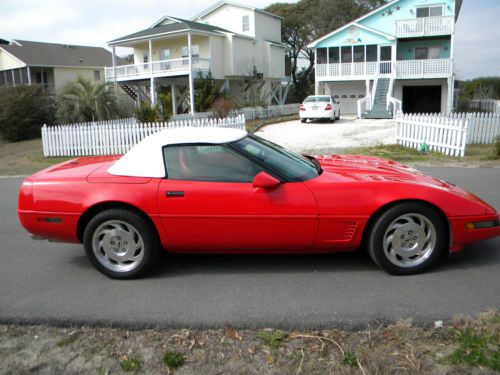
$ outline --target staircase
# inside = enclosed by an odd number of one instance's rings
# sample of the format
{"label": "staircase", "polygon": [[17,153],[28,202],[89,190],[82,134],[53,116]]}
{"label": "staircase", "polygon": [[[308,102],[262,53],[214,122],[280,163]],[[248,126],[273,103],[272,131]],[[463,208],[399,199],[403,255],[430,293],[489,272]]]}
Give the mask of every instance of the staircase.
{"label": "staircase", "polygon": [[137,90],[131,86],[126,84],[121,84],[120,86],[125,93],[131,97],[134,101],[135,102],[137,102],[138,97],[140,101],[140,102],[149,104],[150,102],[149,98],[141,89]]}
{"label": "staircase", "polygon": [[376,90],[373,101],[373,105],[372,109],[365,113],[363,117],[367,119],[392,119],[393,115],[391,111],[387,110],[387,95],[389,88],[390,82],[390,78],[379,78],[377,82]]}

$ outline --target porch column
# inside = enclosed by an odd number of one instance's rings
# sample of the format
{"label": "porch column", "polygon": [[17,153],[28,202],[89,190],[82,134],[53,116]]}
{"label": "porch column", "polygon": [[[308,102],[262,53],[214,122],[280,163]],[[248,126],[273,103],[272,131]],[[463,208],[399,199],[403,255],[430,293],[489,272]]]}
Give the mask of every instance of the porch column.
{"label": "porch column", "polygon": [[177,115],[177,102],[176,98],[177,94],[176,85],[174,84],[171,85],[172,99],[173,115]]}
{"label": "porch column", "polygon": [[318,95],[319,87],[319,85],[317,77],[317,48],[314,48],[314,56],[315,74],[315,95]]}
{"label": "porch column", "polygon": [[41,78],[42,92],[45,92],[45,87],[44,76],[43,72],[44,73],[43,67],[41,67]]}
{"label": "porch column", "polygon": [[13,83],[14,88],[16,85],[14,70],[13,68],[11,71],[11,72]]}
{"label": "porch column", "polygon": [[195,113],[194,92],[194,86],[192,70],[192,40],[191,33],[188,33],[188,57],[189,65],[188,63],[189,69],[189,80],[190,102],[190,112],[192,115]]}
{"label": "porch column", "polygon": [[116,72],[116,54],[115,47],[113,44],[112,49],[112,57],[113,75],[114,85],[115,93],[117,93],[118,85],[117,87]]}
{"label": "porch column", "polygon": [[27,66],[27,70],[28,84],[29,85],[31,86],[32,85],[31,76],[31,71],[29,66]]}
{"label": "porch column", "polygon": [[151,77],[150,80],[150,90],[151,104],[152,106],[156,105],[157,100],[156,99],[156,92],[155,81],[154,77]]}

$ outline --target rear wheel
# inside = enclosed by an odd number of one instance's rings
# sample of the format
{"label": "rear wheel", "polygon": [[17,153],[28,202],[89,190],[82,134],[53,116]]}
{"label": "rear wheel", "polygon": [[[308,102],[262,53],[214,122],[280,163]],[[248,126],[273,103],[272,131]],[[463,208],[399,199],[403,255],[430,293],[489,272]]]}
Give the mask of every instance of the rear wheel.
{"label": "rear wheel", "polygon": [[159,242],[156,232],[144,218],[134,212],[122,209],[109,209],[98,214],[90,220],[84,232],[83,241],[86,254],[93,265],[102,273],[112,278],[119,279],[128,279],[137,277],[145,273],[153,264],[158,252]]}
{"label": "rear wheel", "polygon": [[307,119],[301,119],[301,121],[300,119],[301,123],[306,123]]}
{"label": "rear wheel", "polygon": [[375,263],[389,273],[398,275],[413,274],[422,272],[434,266],[446,249],[446,228],[438,212],[430,206],[416,202],[407,202],[390,208],[380,215],[373,226],[368,238],[368,253]]}

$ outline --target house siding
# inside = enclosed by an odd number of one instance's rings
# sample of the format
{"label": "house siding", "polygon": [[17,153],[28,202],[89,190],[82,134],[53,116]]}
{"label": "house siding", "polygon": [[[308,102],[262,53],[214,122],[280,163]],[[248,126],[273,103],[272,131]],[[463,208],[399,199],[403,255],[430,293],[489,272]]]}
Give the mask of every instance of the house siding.
{"label": "house siding", "polygon": [[55,89],[56,93],[60,93],[66,84],[74,82],[80,77],[91,80],[94,83],[94,71],[97,70],[100,72],[100,82],[104,81],[104,68],[75,68],[57,67],[53,69],[53,81],[55,85]]}
{"label": "house siding", "polygon": [[23,62],[12,56],[4,51],[4,50],[0,49],[0,70],[4,70],[15,69],[20,68],[26,66]]}

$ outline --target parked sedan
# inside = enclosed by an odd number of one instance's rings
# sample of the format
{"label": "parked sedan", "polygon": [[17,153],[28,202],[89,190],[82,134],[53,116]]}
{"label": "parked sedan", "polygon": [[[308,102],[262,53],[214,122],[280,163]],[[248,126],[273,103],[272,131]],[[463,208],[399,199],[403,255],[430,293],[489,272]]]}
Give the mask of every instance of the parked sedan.
{"label": "parked sedan", "polygon": [[499,216],[495,209],[474,195],[449,183],[427,176],[416,170],[395,162],[366,156],[338,155],[313,156],[296,154],[266,140],[236,129],[212,128],[186,128],[166,130],[148,137],[123,156],[82,157],[53,166],[26,178],[20,188],[18,212],[21,223],[34,238],[83,244],[90,262],[105,275],[117,279],[133,278],[145,273],[154,263],[156,255],[162,250],[180,253],[322,253],[355,251],[363,244],[375,263],[392,274],[410,274],[423,271],[434,265],[442,255],[462,250],[468,244],[500,235]]}
{"label": "parked sedan", "polygon": [[299,116],[302,123],[305,123],[308,119],[313,120],[320,119],[325,119],[334,122],[340,118],[340,104],[333,97],[326,95],[316,95],[312,96],[308,96],[303,102],[300,106]]}

